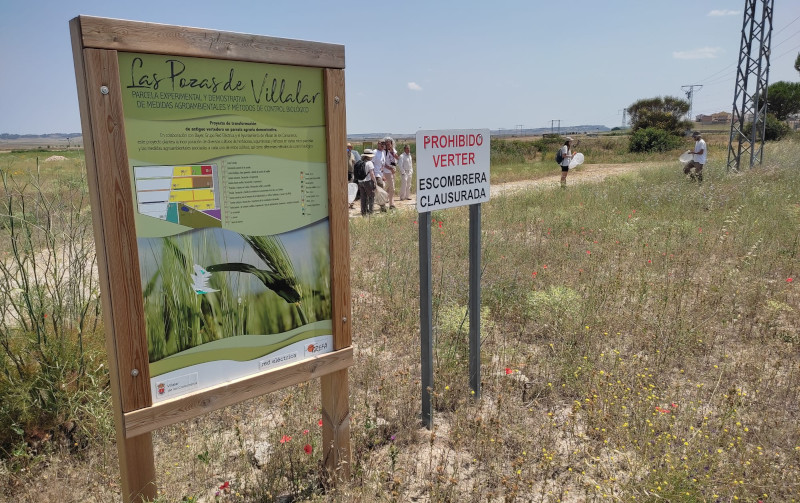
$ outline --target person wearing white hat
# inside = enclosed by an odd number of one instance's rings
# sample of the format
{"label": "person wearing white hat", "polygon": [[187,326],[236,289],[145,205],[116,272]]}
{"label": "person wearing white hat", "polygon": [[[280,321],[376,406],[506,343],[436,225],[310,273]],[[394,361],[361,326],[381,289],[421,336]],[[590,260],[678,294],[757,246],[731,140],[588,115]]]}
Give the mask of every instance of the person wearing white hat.
{"label": "person wearing white hat", "polygon": [[564,145],[561,148],[561,152],[562,160],[560,164],[562,172],[561,175],[561,187],[566,189],[566,181],[567,175],[569,171],[569,166],[572,159],[573,154],[571,148],[574,140],[570,137],[566,137]]}
{"label": "person wearing white hat", "polygon": [[356,169],[355,176],[359,186],[359,190],[361,194],[360,203],[362,217],[373,213],[375,190],[376,185],[375,178],[373,161],[374,153],[371,149],[365,149],[360,159],[364,161],[363,166],[364,172],[358,173],[359,169]]}
{"label": "person wearing white hat", "polygon": [[697,180],[700,184],[703,180],[702,170],[707,161],[707,148],[706,143],[699,131],[695,131],[692,135],[695,141],[694,150],[688,151],[687,152],[692,154],[693,158],[684,167],[684,174],[688,176],[692,180]]}

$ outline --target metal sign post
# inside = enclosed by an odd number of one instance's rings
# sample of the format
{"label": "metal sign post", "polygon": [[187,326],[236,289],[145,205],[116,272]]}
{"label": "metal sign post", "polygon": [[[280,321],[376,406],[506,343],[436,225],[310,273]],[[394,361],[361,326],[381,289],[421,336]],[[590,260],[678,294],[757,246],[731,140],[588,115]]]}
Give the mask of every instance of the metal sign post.
{"label": "metal sign post", "polygon": [[469,227],[469,253],[470,257],[469,268],[469,364],[470,386],[474,394],[475,399],[479,399],[481,391],[480,382],[480,344],[481,294],[480,284],[481,262],[481,228],[480,224],[481,214],[481,204],[474,204],[469,207],[470,216]]}
{"label": "metal sign post", "polygon": [[431,392],[433,388],[433,345],[432,316],[432,287],[431,264],[431,216],[430,212],[419,213],[419,259],[420,281],[420,325],[421,347],[421,372],[422,394],[422,420],[427,428],[431,430],[433,423],[433,416],[431,402]]}

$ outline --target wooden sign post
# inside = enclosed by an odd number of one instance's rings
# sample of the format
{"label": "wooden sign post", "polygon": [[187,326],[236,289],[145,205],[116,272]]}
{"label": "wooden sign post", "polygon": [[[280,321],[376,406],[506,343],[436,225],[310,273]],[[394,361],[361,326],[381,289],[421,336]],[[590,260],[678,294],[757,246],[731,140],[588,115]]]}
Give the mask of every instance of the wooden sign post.
{"label": "wooden sign post", "polygon": [[347,368],[352,365],[348,225],[345,156],[344,46],[192,28],[79,16],[70,22],[96,242],[124,502],[157,496],[152,430],[311,379],[321,378],[324,464],[335,477],[349,477],[350,446]]}

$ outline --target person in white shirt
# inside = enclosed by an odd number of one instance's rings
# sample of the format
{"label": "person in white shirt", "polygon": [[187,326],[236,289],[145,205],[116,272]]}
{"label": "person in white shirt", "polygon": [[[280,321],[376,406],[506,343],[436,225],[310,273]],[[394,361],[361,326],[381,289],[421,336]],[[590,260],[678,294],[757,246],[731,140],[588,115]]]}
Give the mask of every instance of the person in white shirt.
{"label": "person in white shirt", "polygon": [[702,170],[707,161],[707,145],[700,132],[696,131],[692,135],[695,141],[694,149],[686,152],[693,154],[693,159],[686,164],[684,168],[684,174],[689,176],[690,180],[697,180],[700,184],[703,180]]}
{"label": "person in white shirt", "polygon": [[397,164],[397,153],[394,147],[394,140],[390,137],[386,137],[384,140],[385,148],[383,162],[382,174],[386,192],[387,192],[389,200],[389,209],[395,209],[394,202],[394,193],[395,191],[394,176]]}
{"label": "person in white shirt", "polygon": [[566,189],[566,181],[567,175],[569,171],[569,165],[572,159],[573,154],[572,149],[572,143],[574,140],[570,137],[566,137],[564,145],[561,147],[562,159],[560,166],[562,171],[561,176],[561,187]]}
{"label": "person in white shirt", "polygon": [[410,188],[413,171],[413,164],[409,146],[405,144],[403,151],[398,160],[398,168],[401,177],[400,200],[410,200]]}
{"label": "person in white shirt", "polygon": [[385,154],[385,140],[378,141],[378,149],[374,151],[373,163],[375,167],[375,171],[376,181],[377,186],[382,188],[384,187],[383,174],[383,165]]}

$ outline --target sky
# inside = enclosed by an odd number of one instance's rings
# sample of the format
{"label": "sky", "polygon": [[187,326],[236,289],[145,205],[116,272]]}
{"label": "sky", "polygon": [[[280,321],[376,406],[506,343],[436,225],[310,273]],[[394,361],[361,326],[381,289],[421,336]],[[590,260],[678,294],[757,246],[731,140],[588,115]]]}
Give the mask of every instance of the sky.
{"label": "sky", "polygon": [[[140,0],[129,2],[86,0],[0,0],[0,133],[26,134],[75,133],[81,130],[68,22],[77,14],[184,26],[344,45],[348,134],[388,133],[413,134],[418,130],[563,128],[575,125],[622,126],[624,109],[637,100],[659,96],[685,97],[685,86],[693,85],[692,116],[732,110],[745,0],[575,0],[569,3],[537,0],[497,0],[478,2],[443,0],[388,2],[309,0],[274,1]],[[800,80],[793,66],[800,48],[800,0],[774,0],[769,82]]]}

